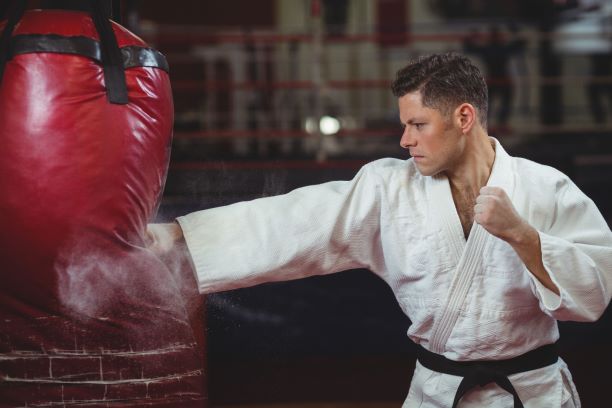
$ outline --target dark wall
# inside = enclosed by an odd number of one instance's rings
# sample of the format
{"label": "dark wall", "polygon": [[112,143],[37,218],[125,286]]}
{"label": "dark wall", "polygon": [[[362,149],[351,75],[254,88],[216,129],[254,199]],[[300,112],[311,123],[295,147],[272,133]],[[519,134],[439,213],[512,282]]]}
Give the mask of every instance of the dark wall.
{"label": "dark wall", "polygon": [[229,0],[215,1],[181,0],[177,2],[145,1],[141,0],[136,2],[141,18],[150,19],[160,23],[174,24],[197,25],[209,27],[247,26],[252,27],[271,27],[275,25],[276,17],[274,0]]}

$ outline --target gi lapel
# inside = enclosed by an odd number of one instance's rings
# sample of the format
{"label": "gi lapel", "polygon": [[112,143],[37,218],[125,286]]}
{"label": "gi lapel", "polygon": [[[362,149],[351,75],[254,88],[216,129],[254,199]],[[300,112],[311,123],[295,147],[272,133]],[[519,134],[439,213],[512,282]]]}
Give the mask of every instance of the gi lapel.
{"label": "gi lapel", "polygon": [[[474,223],[466,243],[460,221],[453,203],[453,199],[448,180],[445,176],[431,177],[429,188],[430,199],[434,207],[435,213],[440,214],[440,228],[450,248],[451,260],[456,267],[448,292],[434,318],[434,322],[429,341],[429,350],[438,354],[443,354],[447,342],[456,324],[474,278],[482,270],[481,265],[482,257],[487,241],[494,237],[478,224]],[[497,140],[495,142],[496,154],[495,161],[487,185],[502,187],[511,198],[514,187],[510,156],[505,152]]]}

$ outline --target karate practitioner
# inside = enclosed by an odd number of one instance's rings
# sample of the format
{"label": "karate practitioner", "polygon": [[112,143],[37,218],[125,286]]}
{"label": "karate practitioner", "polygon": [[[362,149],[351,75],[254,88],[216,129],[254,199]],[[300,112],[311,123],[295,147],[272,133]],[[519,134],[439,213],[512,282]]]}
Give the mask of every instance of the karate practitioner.
{"label": "karate practitioner", "polygon": [[420,348],[416,368],[404,407],[438,408],[461,407],[580,407],[579,398],[566,364],[557,356],[554,345],[559,336],[556,320],[596,321],[610,302],[612,287],[612,233],[594,203],[579,190],[567,176],[552,168],[508,155],[499,142],[487,135],[487,89],[481,73],[467,58],[454,54],[420,57],[398,72],[392,87],[399,104],[399,116],[404,128],[400,143],[413,156],[410,160],[382,159],[365,165],[351,181],[338,181],[301,188],[287,194],[197,212],[178,218],[176,223],[149,226],[150,248],[162,257],[185,256],[192,262],[199,291],[207,293],[364,267],[386,280],[412,324],[407,334]]}

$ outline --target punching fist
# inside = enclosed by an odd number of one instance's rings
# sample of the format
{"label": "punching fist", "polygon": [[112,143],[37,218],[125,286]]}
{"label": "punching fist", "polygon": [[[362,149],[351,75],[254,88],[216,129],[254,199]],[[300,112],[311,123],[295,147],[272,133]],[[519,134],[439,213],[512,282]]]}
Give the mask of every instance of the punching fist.
{"label": "punching fist", "polygon": [[173,256],[178,251],[184,248],[185,245],[182,230],[177,222],[171,223],[149,224],[148,223],[146,231],[146,247],[150,250],[157,256],[162,259]]}
{"label": "punching fist", "polygon": [[502,188],[486,186],[480,189],[480,194],[477,198],[474,210],[475,214],[474,220],[493,235],[508,242],[515,242],[519,240],[524,232],[529,226],[518,214],[508,196]]}

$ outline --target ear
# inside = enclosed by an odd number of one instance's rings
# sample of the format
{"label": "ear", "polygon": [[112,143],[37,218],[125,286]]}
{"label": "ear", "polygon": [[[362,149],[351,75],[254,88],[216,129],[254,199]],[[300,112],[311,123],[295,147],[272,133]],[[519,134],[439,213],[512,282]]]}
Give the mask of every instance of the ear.
{"label": "ear", "polygon": [[476,110],[473,105],[467,103],[463,103],[455,109],[454,115],[454,119],[456,124],[461,130],[463,134],[469,133],[477,123],[477,114]]}

